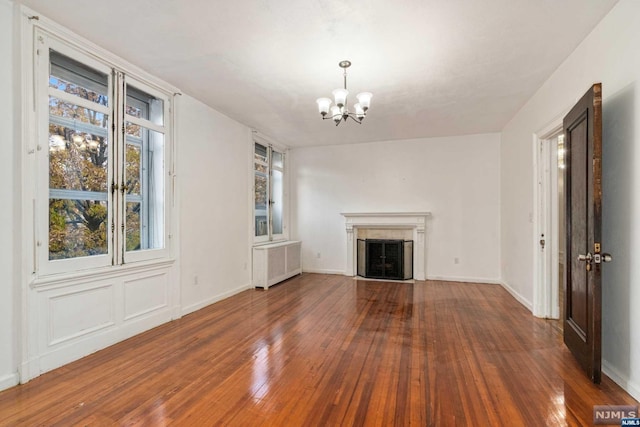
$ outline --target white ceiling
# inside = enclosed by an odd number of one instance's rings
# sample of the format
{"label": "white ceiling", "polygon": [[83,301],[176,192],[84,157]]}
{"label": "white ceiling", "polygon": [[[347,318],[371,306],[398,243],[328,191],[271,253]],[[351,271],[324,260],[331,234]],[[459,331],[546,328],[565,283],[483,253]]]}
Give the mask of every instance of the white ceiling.
{"label": "white ceiling", "polygon": [[[618,0],[264,0],[91,0],[22,0],[24,4],[168,82],[228,116],[290,146],[324,145],[413,138],[498,132],[604,16]],[[345,58],[352,61],[347,84],[352,95],[366,90],[373,93],[372,106],[362,126],[351,121],[336,128],[330,120],[321,121],[315,101],[319,97],[330,97],[332,90],[342,85],[342,71],[337,64]]]}

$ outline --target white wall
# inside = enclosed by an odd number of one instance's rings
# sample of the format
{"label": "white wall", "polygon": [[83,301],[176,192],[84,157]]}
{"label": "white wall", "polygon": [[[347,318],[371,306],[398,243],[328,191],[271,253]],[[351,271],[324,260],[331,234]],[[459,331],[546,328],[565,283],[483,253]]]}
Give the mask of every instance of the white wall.
{"label": "white wall", "polygon": [[0,266],[0,390],[16,384],[17,378],[16,346],[14,331],[16,325],[14,317],[15,313],[13,308],[16,284],[17,280],[15,276],[14,263],[18,258],[14,257],[13,237],[15,200],[14,169],[15,142],[13,133],[14,119],[12,99],[13,86],[12,73],[13,61],[7,59],[13,57],[12,3],[6,0],[0,0],[0,57],[5,58],[0,63],[0,93],[4,94],[0,106],[0,150],[2,154],[0,158],[0,199],[5,201],[0,209]]}
{"label": "white wall", "polygon": [[[427,254],[426,274],[428,278],[497,282],[500,278],[500,207],[500,167],[499,156],[500,138],[498,134],[477,135],[291,149],[290,154],[292,225],[293,237],[302,240],[303,256],[303,270],[343,274],[346,263],[346,242],[345,221],[340,212],[375,212],[428,211],[433,213],[426,226]],[[459,258],[459,264],[454,264],[454,258]]]}
{"label": "white wall", "polygon": [[640,199],[638,194],[640,185],[640,108],[637,86],[640,80],[640,2],[634,0],[621,0],[528,102],[503,130],[501,148],[502,175],[501,180],[502,204],[502,267],[503,281],[531,302],[533,293],[532,273],[533,247],[532,224],[528,218],[533,209],[532,136],[565,113],[594,82],[603,82],[603,250],[613,254],[614,262],[603,267],[603,370],[636,397],[640,399],[640,323],[637,316],[640,299]]}
{"label": "white wall", "polygon": [[178,182],[180,202],[180,251],[182,298],[181,304],[183,315],[247,288],[250,284],[250,243],[249,167],[251,158],[250,130],[191,97],[184,95],[178,98],[177,138]]}

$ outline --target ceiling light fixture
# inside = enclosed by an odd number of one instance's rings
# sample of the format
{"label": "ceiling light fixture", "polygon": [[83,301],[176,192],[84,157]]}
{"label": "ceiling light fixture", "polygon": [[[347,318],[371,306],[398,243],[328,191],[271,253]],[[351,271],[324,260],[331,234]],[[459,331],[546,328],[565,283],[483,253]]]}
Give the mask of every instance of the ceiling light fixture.
{"label": "ceiling light fixture", "polygon": [[[356,95],[358,102],[353,107],[356,112],[349,112],[347,104],[347,97],[348,93],[347,86],[347,69],[352,63],[345,59],[338,64],[344,71],[344,88],[335,89],[332,93],[334,97],[336,105],[331,106],[332,101],[328,98],[318,98],[316,101],[318,105],[319,111],[323,119],[333,119],[337,127],[342,121],[346,121],[349,117],[359,124],[361,124],[366,115],[373,94],[369,92],[363,92]],[[327,116],[330,110],[330,117]]]}

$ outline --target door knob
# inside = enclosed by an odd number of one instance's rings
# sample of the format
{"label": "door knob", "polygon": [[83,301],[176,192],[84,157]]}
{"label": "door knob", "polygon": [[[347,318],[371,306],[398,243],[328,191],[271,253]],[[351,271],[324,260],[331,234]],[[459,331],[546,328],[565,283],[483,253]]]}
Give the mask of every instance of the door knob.
{"label": "door knob", "polygon": [[592,261],[593,257],[591,253],[589,253],[586,255],[579,254],[577,258],[579,262],[580,261],[585,261],[588,263],[590,263]]}

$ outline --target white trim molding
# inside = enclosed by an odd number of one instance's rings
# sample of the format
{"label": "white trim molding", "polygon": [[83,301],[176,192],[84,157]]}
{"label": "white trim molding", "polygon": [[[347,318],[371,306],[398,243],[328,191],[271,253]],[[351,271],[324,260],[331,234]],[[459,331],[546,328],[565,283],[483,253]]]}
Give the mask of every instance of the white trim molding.
{"label": "white trim molding", "polygon": [[347,260],[345,272],[345,276],[355,276],[357,273],[357,267],[356,263],[357,255],[357,229],[362,228],[405,229],[412,230],[414,243],[413,259],[414,269],[414,279],[419,280],[426,280],[426,274],[425,270],[426,260],[426,239],[425,235],[427,218],[431,216],[430,212],[366,212],[362,213],[340,213],[345,217],[347,253]]}
{"label": "white trim molding", "polygon": [[640,384],[634,383],[630,377],[629,379],[629,375],[624,374],[607,361],[608,360],[602,359],[602,372],[631,395],[631,396],[637,400],[640,400]]}
{"label": "white trim molding", "polygon": [[427,276],[426,280],[454,282],[477,284],[498,285],[502,285],[503,283],[501,280],[495,279],[480,278],[470,277],[446,276]]}
{"label": "white trim molding", "polygon": [[[566,110],[564,114],[557,117],[539,131],[533,134],[532,144],[533,152],[533,229],[532,243],[533,247],[533,299],[532,312],[535,317],[555,319],[559,317],[559,289],[558,270],[559,260],[558,255],[559,247],[557,222],[559,218],[558,207],[558,179],[557,168],[553,166],[557,159],[557,152],[552,145],[552,140],[562,133],[563,117],[570,110]],[[541,248],[540,243],[541,239],[545,240],[546,246]]]}
{"label": "white trim molding", "polygon": [[513,298],[515,299],[526,308],[533,314],[533,307],[532,303],[519,293],[512,287],[507,283],[501,280],[500,284],[506,291],[510,293]]}
{"label": "white trim molding", "polygon": [[12,373],[1,377],[0,378],[0,391],[5,390],[14,386],[18,384],[19,382],[19,377],[18,373]]}
{"label": "white trim molding", "polygon": [[302,271],[304,273],[317,274],[338,275],[345,275],[345,271],[341,270],[329,269],[311,269],[303,268]]}
{"label": "white trim molding", "polygon": [[181,312],[181,316],[185,316],[189,314],[225,299],[237,294],[246,290],[253,289],[253,286],[250,284],[246,284],[223,293],[215,295],[211,297],[182,308]]}

